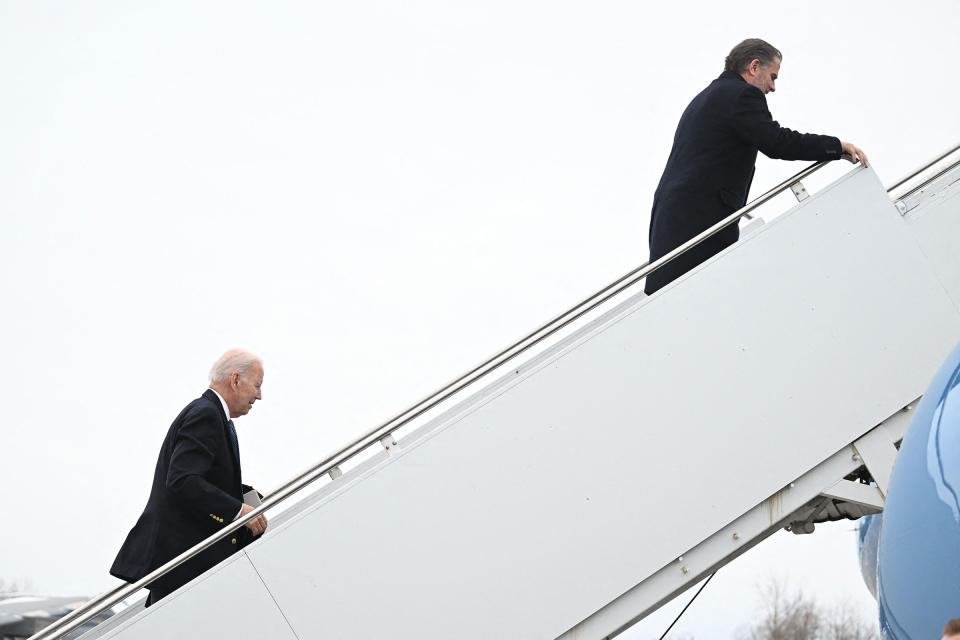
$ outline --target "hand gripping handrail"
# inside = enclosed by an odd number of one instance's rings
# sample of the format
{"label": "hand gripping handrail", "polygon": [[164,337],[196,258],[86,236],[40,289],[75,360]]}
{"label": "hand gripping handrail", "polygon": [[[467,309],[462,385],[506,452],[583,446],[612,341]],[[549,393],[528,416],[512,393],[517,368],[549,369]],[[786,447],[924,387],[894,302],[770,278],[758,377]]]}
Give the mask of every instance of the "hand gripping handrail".
{"label": "hand gripping handrail", "polygon": [[262,504],[235,521],[230,526],[214,534],[134,583],[119,586],[99,596],[32,636],[28,640],[51,640],[71,631],[133,594],[150,583],[213,545],[272,507],[279,504],[319,478],[426,412],[555,333],[644,278],[653,271],[694,247],[826,165],[830,161],[819,161],[807,167],[657,260],[639,266],[500,352],[418,402],[414,405],[308,469],[284,484],[263,500]]}

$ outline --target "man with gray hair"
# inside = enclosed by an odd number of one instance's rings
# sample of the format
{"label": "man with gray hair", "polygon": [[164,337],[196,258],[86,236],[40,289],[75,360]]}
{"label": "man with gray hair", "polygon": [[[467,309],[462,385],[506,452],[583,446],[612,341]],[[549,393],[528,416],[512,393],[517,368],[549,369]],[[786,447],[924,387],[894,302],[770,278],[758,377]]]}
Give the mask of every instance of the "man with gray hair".
{"label": "man with gray hair", "polygon": [[[767,107],[766,94],[774,92],[782,60],[782,53],[764,40],[748,39],[735,46],[726,58],[724,72],[691,101],[681,117],[667,163],[654,197],[649,230],[650,262],[658,259],[744,206],[753,178],[758,150],[771,158],[791,160],[831,160],[843,157],[867,165],[866,154],[854,145],[831,136],[800,133],[780,126],[772,117]],[[645,292],[651,294],[735,242],[739,236],[738,226],[734,223],[653,272],[646,279]]]}
{"label": "man with gray hair", "polygon": [[[155,469],[151,492],[145,509],[123,544],[110,570],[111,574],[128,582],[135,582],[253,509],[242,497],[253,488],[242,484],[238,440],[232,419],[246,415],[261,395],[264,372],[262,360],[247,351],[233,349],[222,355],[211,368],[209,388],[198,398],[186,406],[172,423],[163,442]],[[149,584],[149,606],[239,550],[264,532],[268,523],[262,514],[226,538]]]}

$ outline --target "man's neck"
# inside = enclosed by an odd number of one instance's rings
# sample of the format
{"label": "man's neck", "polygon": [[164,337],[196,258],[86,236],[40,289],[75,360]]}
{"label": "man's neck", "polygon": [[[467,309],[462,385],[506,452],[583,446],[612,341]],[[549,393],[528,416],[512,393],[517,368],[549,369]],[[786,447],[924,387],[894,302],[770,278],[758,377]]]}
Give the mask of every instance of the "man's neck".
{"label": "man's neck", "polygon": [[216,389],[212,384],[209,389],[214,392],[221,404],[225,415],[227,420],[231,420],[232,418],[229,408],[221,392]]}

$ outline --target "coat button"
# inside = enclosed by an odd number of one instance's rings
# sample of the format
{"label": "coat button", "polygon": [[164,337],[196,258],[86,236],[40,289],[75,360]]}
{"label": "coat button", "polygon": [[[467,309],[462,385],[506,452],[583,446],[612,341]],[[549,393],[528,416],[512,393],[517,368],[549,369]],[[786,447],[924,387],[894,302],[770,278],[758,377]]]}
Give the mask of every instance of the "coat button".
{"label": "coat button", "polygon": [[231,543],[235,545],[237,543],[237,539],[236,538],[232,538]]}

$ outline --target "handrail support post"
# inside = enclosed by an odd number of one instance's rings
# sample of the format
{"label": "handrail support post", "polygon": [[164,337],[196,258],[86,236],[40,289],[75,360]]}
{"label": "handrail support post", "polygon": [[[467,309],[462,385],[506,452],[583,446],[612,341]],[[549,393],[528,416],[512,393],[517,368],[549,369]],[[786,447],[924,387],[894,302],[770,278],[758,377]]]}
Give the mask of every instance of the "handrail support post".
{"label": "handrail support post", "polygon": [[810,197],[802,182],[798,181],[790,185],[790,189],[796,197],[798,202],[802,202]]}
{"label": "handrail support post", "polygon": [[392,432],[390,432],[383,436],[380,440],[381,445],[384,447],[387,452],[390,452],[393,447],[397,446],[397,442]]}

